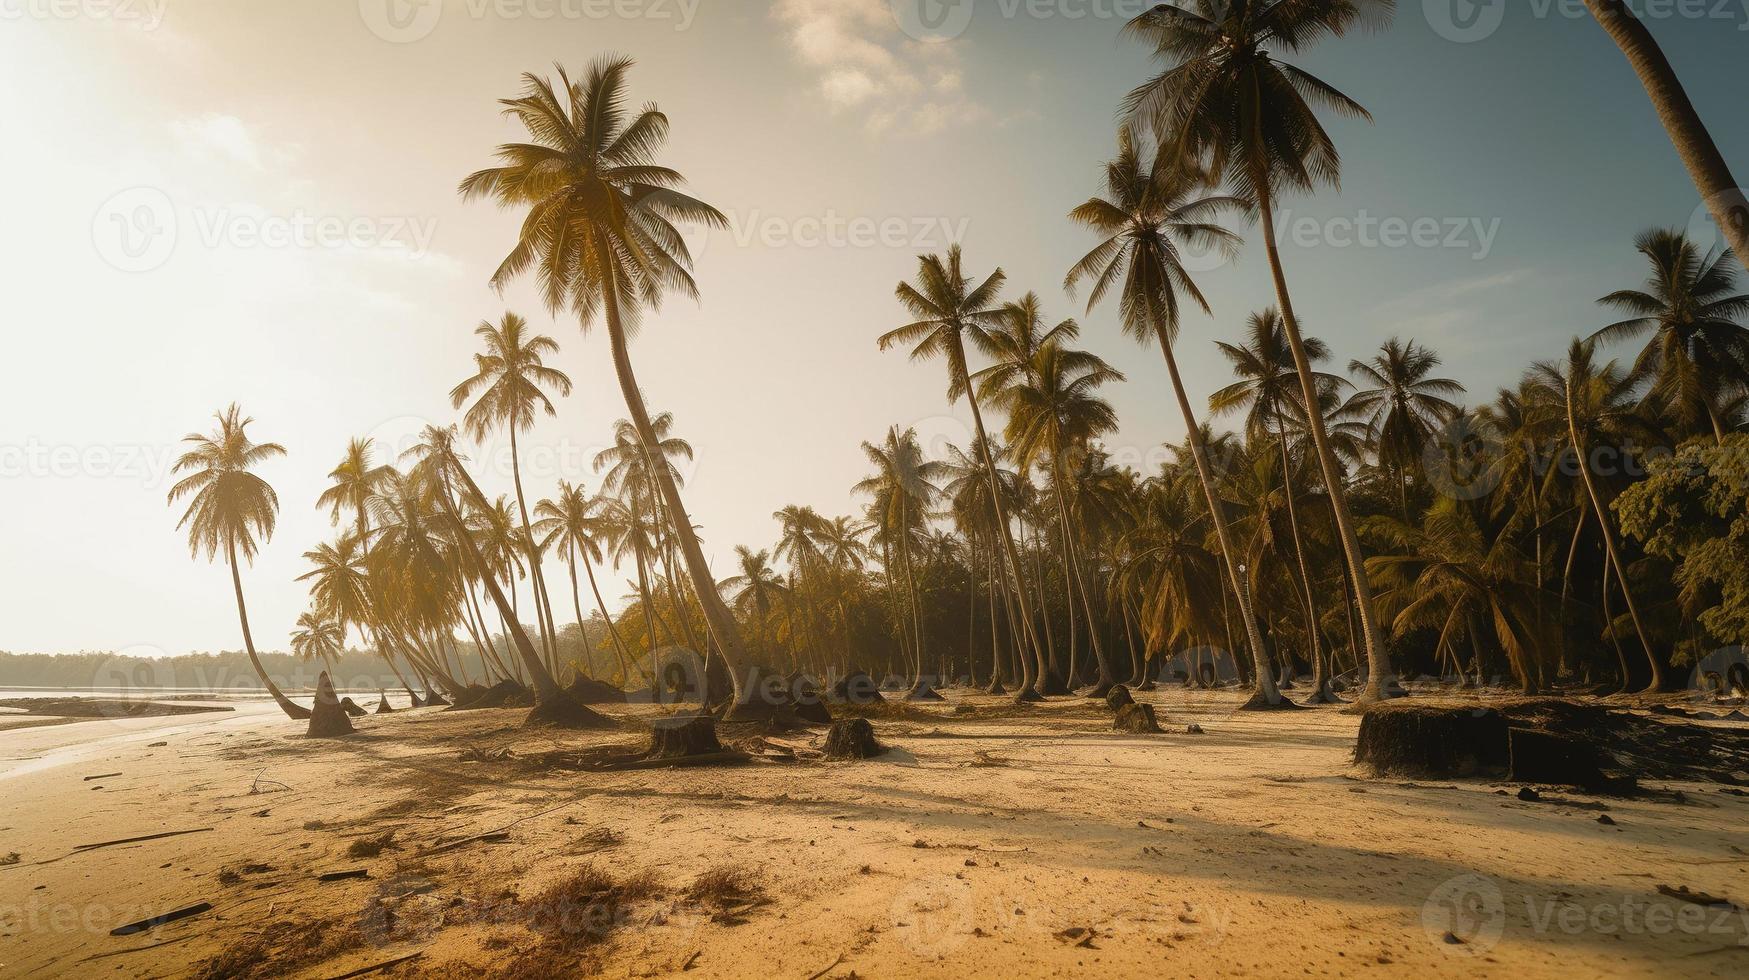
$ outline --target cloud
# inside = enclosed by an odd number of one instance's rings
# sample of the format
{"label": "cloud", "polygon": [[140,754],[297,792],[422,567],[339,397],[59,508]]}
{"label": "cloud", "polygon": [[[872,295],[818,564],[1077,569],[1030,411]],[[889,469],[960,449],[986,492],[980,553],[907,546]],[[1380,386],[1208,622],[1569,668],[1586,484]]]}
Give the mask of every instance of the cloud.
{"label": "cloud", "polygon": [[219,158],[241,163],[255,170],[264,170],[263,153],[259,142],[244,123],[235,116],[208,113],[197,118],[177,120],[171,123],[171,130],[180,150],[190,157],[201,160]]}
{"label": "cloud", "polygon": [[816,73],[816,94],[833,113],[858,112],[869,132],[921,135],[988,120],[991,113],[964,94],[964,78],[951,44],[921,44],[902,33],[891,11],[890,0],[776,0],[771,16],[782,25],[793,54],[802,65]]}

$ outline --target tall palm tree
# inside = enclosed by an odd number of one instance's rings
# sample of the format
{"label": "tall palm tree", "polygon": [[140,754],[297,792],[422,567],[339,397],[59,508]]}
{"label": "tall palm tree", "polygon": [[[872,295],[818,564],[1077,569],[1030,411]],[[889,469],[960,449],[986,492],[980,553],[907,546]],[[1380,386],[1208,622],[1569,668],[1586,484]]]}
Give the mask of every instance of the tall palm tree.
{"label": "tall palm tree", "polygon": [[1565,360],[1540,362],[1531,368],[1531,377],[1563,411],[1566,433],[1566,448],[1573,454],[1592,513],[1600,527],[1607,560],[1619,583],[1638,637],[1650,667],[1651,678],[1646,691],[1657,691],[1665,685],[1662,665],[1651,644],[1619,550],[1608,504],[1604,501],[1594,473],[1592,449],[1601,442],[1622,446],[1645,427],[1636,415],[1630,399],[1632,385],[1613,361],[1598,365],[1593,344],[1574,337]]}
{"label": "tall palm tree", "polygon": [[902,282],[896,287],[895,296],[915,321],[882,334],[878,341],[881,351],[900,345],[910,346],[913,360],[944,357],[948,365],[949,382],[947,394],[951,404],[964,394],[970,406],[974,423],[977,448],[981,456],[997,516],[997,532],[1009,573],[1012,577],[1023,627],[1036,666],[1032,684],[1023,684],[1016,699],[1029,701],[1040,696],[1035,689],[1045,673],[1044,653],[1032,621],[1031,603],[1003,497],[997,489],[998,473],[989,451],[988,440],[976,392],[972,388],[964,343],[968,335],[981,350],[992,352],[988,333],[1000,314],[994,305],[1006,278],[999,267],[979,284],[963,272],[961,246],[954,244],[945,255],[920,256],[917,283]]}
{"label": "tall palm tree", "polygon": [[[1061,560],[1073,636],[1073,595],[1078,591],[1100,677],[1092,696],[1103,697],[1116,682],[1101,637],[1101,624],[1095,615],[1085,578],[1076,522],[1071,515],[1068,489],[1091,440],[1117,429],[1117,413],[1096,391],[1105,384],[1123,380],[1123,375],[1095,355],[1064,346],[1065,336],[1043,342],[1019,370],[1005,370],[1006,384],[986,384],[981,394],[1006,410],[1009,419],[1004,434],[1023,468],[1038,466],[1046,471],[1062,536]],[[1037,319],[1024,305],[1012,314],[1027,319]],[[987,381],[993,377],[987,372],[979,373]]]}
{"label": "tall palm tree", "polygon": [[1710,429],[1717,443],[1723,441],[1727,426],[1719,407],[1749,386],[1749,329],[1737,321],[1749,313],[1749,295],[1732,293],[1737,281],[1728,253],[1706,255],[1680,231],[1657,229],[1640,234],[1635,241],[1636,249],[1646,257],[1652,268],[1643,290],[1619,290],[1604,297],[1598,302],[1630,314],[1629,318],[1602,328],[1589,339],[1607,343],[1650,335],[1629,372],[1633,382],[1651,381],[1647,402],[1673,419],[1684,434]]}
{"label": "tall palm tree", "polygon": [[1623,53],[1643,85],[1667,133],[1732,252],[1741,257],[1749,256],[1749,200],[1736,180],[1656,40],[1624,0],[1584,0],[1592,15]]}
{"label": "tall palm tree", "polygon": [[927,662],[922,607],[919,597],[919,578],[914,557],[917,539],[925,533],[930,505],[941,492],[936,483],[944,470],[939,461],[926,460],[914,429],[900,430],[894,425],[880,445],[864,442],[861,447],[876,472],[856,484],[853,490],[875,498],[871,511],[886,543],[897,552],[911,614],[912,647],[914,656],[913,695],[924,690],[923,673]]}
{"label": "tall palm tree", "polygon": [[[616,376],[637,434],[647,448],[659,443],[629,356],[629,333],[644,306],[654,309],[669,289],[696,298],[690,255],[674,222],[695,222],[718,228],[728,225],[722,212],[678,190],[685,178],[654,161],[668,134],[668,118],[652,105],[627,119],[624,82],[633,62],[620,56],[595,61],[582,82],[572,82],[561,67],[557,92],[550,80],[525,73],[523,96],[502,101],[506,111],[528,130],[529,140],[499,147],[500,166],[474,172],[459,185],[463,198],[490,197],[504,207],[527,209],[518,241],[492,278],[498,288],[534,267],[547,306],[554,312],[569,304],[586,331],[599,315],[606,323]],[[697,597],[733,683],[736,703],[741,702],[742,682],[738,668],[747,658],[732,615],[722,600],[677,486],[664,468],[656,467],[655,477]]]}
{"label": "tall palm tree", "polygon": [[[1163,3],[1132,20],[1126,29],[1152,42],[1168,67],[1130,93],[1126,106],[1180,159],[1204,161],[1209,173],[1255,204],[1277,300],[1302,386],[1302,404],[1319,405],[1316,378],[1297,323],[1275,237],[1274,203],[1282,190],[1310,191],[1320,183],[1336,184],[1340,171],[1340,155],[1312,109],[1316,104],[1348,116],[1371,119],[1362,106],[1327,83],[1282,59],[1316,42],[1388,21],[1395,0],[1195,0],[1195,10]],[[1374,615],[1372,596],[1336,450],[1319,412],[1307,416],[1349,571],[1368,655],[1368,681],[1361,700],[1384,698],[1391,663]]]}
{"label": "tall palm tree", "polygon": [[573,387],[568,375],[543,363],[545,356],[558,354],[558,344],[549,336],[532,334],[524,317],[507,311],[497,326],[483,320],[474,331],[482,340],[484,351],[475,355],[475,373],[455,386],[450,393],[452,406],[459,409],[473,399],[462,420],[473,439],[483,441],[491,431],[501,426],[509,432],[514,487],[529,564],[543,647],[551,667],[555,658],[555,639],[549,600],[532,530],[520,470],[518,433],[532,427],[538,414],[557,415],[546,388],[566,397]]}
{"label": "tall palm tree", "polygon": [[310,718],[310,710],[290,701],[266,673],[254,648],[238,566],[239,557],[252,562],[258,548],[257,540],[270,540],[277,521],[278,501],[272,486],[250,470],[265,461],[285,455],[286,449],[277,443],[255,443],[245,431],[254,419],[242,416],[239,406],[234,403],[215,415],[219,427],[209,434],[191,433],[182,440],[190,447],[175,462],[173,472],[187,474],[170,489],[166,503],[174,504],[185,497],[191,498],[176,528],[186,529],[192,558],[204,553],[209,562],[222,552],[231,570],[238,613],[247,655],[261,682],[284,713],[293,720]]}
{"label": "tall palm tree", "polygon": [[291,652],[305,661],[320,660],[329,672],[336,670],[336,661],[343,648],[344,630],[338,623],[322,616],[316,610],[306,610],[297,617],[296,626],[288,641]]}
{"label": "tall palm tree", "polygon": [[1181,292],[1208,314],[1211,308],[1181,262],[1186,244],[1232,251],[1238,236],[1209,220],[1239,203],[1232,197],[1197,196],[1203,175],[1160,153],[1148,161],[1139,151],[1128,127],[1120,132],[1118,156],[1105,166],[1106,197],[1093,197],[1069,213],[1071,218],[1095,231],[1103,240],[1072,267],[1064,281],[1071,293],[1083,279],[1092,279],[1088,311],[1120,282],[1120,316],[1125,332],[1140,343],[1159,345],[1187,432],[1202,489],[1211,514],[1228,582],[1237,600],[1255,670],[1253,706],[1284,705],[1268,668],[1265,651],[1220,503],[1202,434],[1180,376],[1174,350],[1179,329]]}
{"label": "tall palm tree", "polygon": [[[1315,692],[1311,701],[1321,702],[1334,699],[1327,687],[1328,674],[1323,655],[1316,598],[1299,519],[1294,483],[1295,462],[1289,448],[1288,427],[1303,424],[1304,415],[1297,373],[1278,310],[1271,308],[1251,315],[1246,322],[1246,341],[1236,344],[1218,340],[1216,346],[1231,363],[1239,380],[1210,396],[1210,408],[1215,415],[1244,410],[1246,431],[1253,441],[1274,436],[1280,458],[1282,486],[1307,621]],[[1328,347],[1319,337],[1302,338],[1311,361],[1318,364],[1329,357]],[[1336,375],[1316,371],[1314,380],[1321,390],[1338,391],[1348,382]]]}
{"label": "tall palm tree", "polygon": [[693,460],[694,449],[686,440],[672,435],[673,413],[663,412],[653,417],[651,427],[655,435],[654,452],[647,451],[634,425],[623,418],[615,423],[613,445],[597,454],[594,460],[595,470],[607,469],[603,484],[605,492],[620,494],[634,517],[644,518],[649,535],[644,556],[647,563],[653,566],[655,557],[661,556],[661,568],[687,641],[694,649],[703,649],[693,629],[687,602],[674,576],[674,546],[676,539],[672,531],[672,516],[662,502],[656,475],[657,461],[676,486],[683,486],[683,478],[675,460]]}
{"label": "tall palm tree", "polygon": [[580,557],[599,613],[606,624],[619,666],[622,681],[629,681],[628,653],[617,626],[607,610],[593,570],[593,564],[602,561],[601,541],[608,536],[608,522],[600,515],[605,500],[587,494],[581,486],[561,479],[555,499],[542,499],[534,509],[538,519],[532,530],[540,537],[543,550],[560,549],[565,554],[572,587],[574,608],[579,628],[583,629],[584,619],[581,611],[576,568]]}
{"label": "tall palm tree", "polygon": [[1465,387],[1453,379],[1428,377],[1442,361],[1431,349],[1393,337],[1384,343],[1370,361],[1350,360],[1349,371],[1361,379],[1363,386],[1349,399],[1349,412],[1366,422],[1378,461],[1397,476],[1402,521],[1409,523],[1408,488],[1410,469],[1421,461],[1430,442],[1462,409],[1449,398],[1463,395]]}
{"label": "tall palm tree", "polygon": [[736,604],[757,627],[761,643],[767,656],[774,650],[768,639],[768,631],[774,600],[785,590],[782,582],[770,565],[770,553],[765,550],[754,551],[746,546],[736,546],[735,551],[739,573],[721,582],[723,588],[732,592]]}

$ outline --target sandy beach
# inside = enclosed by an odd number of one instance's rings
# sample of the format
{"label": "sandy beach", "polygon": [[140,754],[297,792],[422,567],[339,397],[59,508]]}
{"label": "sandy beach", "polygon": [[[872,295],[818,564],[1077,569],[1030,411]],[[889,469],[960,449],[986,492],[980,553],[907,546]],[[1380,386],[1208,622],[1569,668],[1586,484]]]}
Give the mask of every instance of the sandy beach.
{"label": "sandy beach", "polygon": [[[1605,799],[1555,791],[1521,802],[1514,784],[1367,779],[1349,763],[1359,718],[1333,709],[1235,714],[1236,694],[1168,692],[1142,696],[1159,707],[1167,735],[1114,734],[1102,706],[1070,699],[1016,712],[999,699],[969,694],[873,721],[890,754],[861,764],[807,761],[819,730],[772,737],[802,749],[800,762],[593,773],[582,768],[609,745],[642,746],[644,706],[609,708],[627,728],[598,735],[521,730],[521,709],[450,712],[425,709],[359,719],[355,737],[315,742],[259,701],[226,715],[98,721],[0,734],[0,857],[19,856],[0,870],[0,973],[9,976],[337,976],[410,956],[374,975],[539,975],[580,966],[607,976],[907,977],[957,975],[1342,974],[1574,976],[1739,975],[1749,954],[1749,917],[1662,897],[1659,884],[1741,899],[1749,892],[1749,800],[1709,784],[1656,784],[1647,799]],[[211,907],[125,936],[110,930],[205,903]],[[79,846],[158,834],[176,835],[82,850]]]}

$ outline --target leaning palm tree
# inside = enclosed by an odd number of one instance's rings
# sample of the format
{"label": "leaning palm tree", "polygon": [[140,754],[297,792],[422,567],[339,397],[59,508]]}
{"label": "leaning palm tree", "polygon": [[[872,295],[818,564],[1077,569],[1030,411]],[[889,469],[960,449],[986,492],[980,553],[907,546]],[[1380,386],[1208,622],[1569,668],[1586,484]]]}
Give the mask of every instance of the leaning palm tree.
{"label": "leaning palm tree", "polygon": [[[1318,104],[1344,115],[1370,119],[1364,107],[1320,79],[1281,59],[1321,40],[1388,21],[1395,0],[1195,0],[1195,10],[1163,3],[1132,20],[1126,29],[1149,40],[1169,66],[1129,94],[1126,107],[1181,159],[1203,161],[1209,172],[1255,204],[1277,300],[1302,386],[1302,404],[1319,405],[1315,376],[1298,327],[1275,239],[1274,205],[1281,190],[1309,191],[1319,184],[1338,182],[1340,157],[1312,108]],[[1338,456],[1320,413],[1311,412],[1308,421],[1351,578],[1368,655],[1368,679],[1362,700],[1384,698],[1391,663],[1378,627]]]}
{"label": "leaning palm tree", "polygon": [[1211,514],[1227,579],[1237,602],[1256,671],[1253,706],[1286,705],[1276,689],[1247,591],[1238,570],[1239,559],[1224,517],[1201,429],[1184,388],[1174,351],[1180,324],[1180,294],[1187,296],[1207,314],[1212,310],[1182,263],[1186,244],[1232,252],[1238,236],[1209,220],[1240,202],[1231,197],[1197,196],[1203,175],[1160,153],[1146,160],[1138,149],[1130,129],[1120,131],[1118,156],[1106,165],[1106,198],[1094,197],[1071,211],[1070,218],[1094,230],[1103,240],[1068,271],[1064,287],[1072,292],[1084,278],[1093,282],[1088,302],[1089,311],[1116,285],[1120,286],[1120,315],[1125,332],[1141,344],[1159,344],[1188,436],[1198,477]]}
{"label": "leaning palm tree", "polygon": [[[972,388],[964,343],[968,335],[981,350],[992,351],[989,332],[1001,313],[994,306],[1006,277],[999,267],[979,284],[963,272],[961,247],[955,243],[945,255],[920,256],[917,283],[900,282],[895,296],[915,321],[882,334],[878,341],[881,351],[900,345],[910,346],[914,361],[944,356],[948,365],[948,398],[951,403],[964,394],[971,409],[979,451],[996,510],[997,534],[1016,595],[1023,629],[1036,664],[1035,684],[1041,684],[1046,667],[1043,648],[1032,623],[1031,602],[1003,498],[996,488],[998,479],[976,393]],[[1023,686],[1016,699],[1029,700],[1039,696],[1031,686]]]}
{"label": "leaning palm tree", "polygon": [[[534,268],[546,305],[554,312],[569,305],[586,331],[599,315],[605,322],[618,384],[639,437],[647,448],[659,443],[629,356],[628,340],[643,307],[656,308],[669,289],[696,298],[690,254],[674,221],[726,228],[727,220],[720,211],[678,190],[684,177],[654,161],[668,133],[668,118],[651,105],[627,119],[624,82],[633,62],[620,56],[595,61],[583,81],[573,82],[561,67],[556,91],[550,80],[525,73],[523,95],[502,101],[506,112],[527,128],[529,141],[502,145],[497,154],[502,165],[473,173],[459,185],[463,198],[490,197],[503,207],[527,210],[517,243],[491,279],[498,288]],[[737,704],[743,689],[738,667],[747,660],[733,617],[721,597],[675,482],[662,467],[655,467],[656,482],[713,639],[732,678]]]}
{"label": "leaning palm tree", "polygon": [[1604,501],[1594,475],[1592,451],[1601,441],[1623,445],[1646,429],[1630,401],[1631,383],[1613,361],[1598,365],[1593,343],[1573,338],[1565,360],[1540,362],[1531,367],[1530,378],[1541,390],[1542,396],[1560,407],[1565,428],[1565,449],[1573,454],[1591,511],[1599,524],[1609,567],[1619,584],[1639,640],[1649,664],[1651,679],[1645,691],[1661,690],[1665,682],[1662,666],[1652,647],[1619,550],[1608,503]]}
{"label": "leaning palm tree", "polygon": [[1637,382],[1651,381],[1646,397],[1651,406],[1673,419],[1684,434],[1710,429],[1716,441],[1722,444],[1727,427],[1720,407],[1749,386],[1749,329],[1738,321],[1749,313],[1749,295],[1733,294],[1737,280],[1728,253],[1706,255],[1680,231],[1657,229],[1640,234],[1634,244],[1652,266],[1643,290],[1619,290],[1604,297],[1598,302],[1630,314],[1629,318],[1600,329],[1590,339],[1607,343],[1651,334],[1632,366],[1630,378]]}
{"label": "leaning palm tree", "polygon": [[592,567],[603,559],[601,543],[609,534],[609,523],[601,513],[605,503],[603,498],[586,494],[581,486],[561,479],[556,499],[542,499],[534,510],[539,519],[534,526],[534,532],[540,536],[542,548],[550,550],[556,548],[565,554],[573,591],[574,609],[580,629],[584,622],[579,599],[576,565],[580,556],[599,613],[607,626],[619,665],[621,682],[630,682],[629,654],[618,628],[606,607]]}
{"label": "leaning palm tree", "polygon": [[1408,498],[1409,470],[1421,461],[1432,439],[1461,412],[1461,407],[1450,399],[1464,394],[1465,387],[1453,379],[1428,376],[1442,361],[1431,349],[1393,337],[1386,341],[1369,361],[1350,360],[1349,371],[1366,384],[1349,399],[1348,412],[1366,423],[1378,463],[1396,475],[1402,521],[1410,522]]}
{"label": "leaning palm tree", "polygon": [[1646,26],[1624,0],[1584,0],[1591,13],[1624,54],[1643,85],[1671,141],[1731,250],[1739,257],[1749,257],[1749,199],[1738,184],[1666,57]]}
{"label": "leaning palm tree", "polygon": [[245,430],[254,420],[243,416],[235,403],[215,415],[219,427],[209,434],[191,433],[182,440],[191,447],[174,463],[174,473],[188,473],[169,490],[167,502],[173,504],[185,497],[192,497],[176,529],[187,529],[191,557],[199,557],[203,551],[210,563],[221,551],[231,570],[238,613],[247,655],[260,681],[284,713],[293,720],[310,718],[311,711],[289,700],[266,673],[254,648],[240,576],[239,559],[252,561],[258,550],[258,540],[270,539],[276,525],[278,502],[272,487],[250,469],[263,462],[286,454],[284,447],[276,443],[254,443]]}
{"label": "leaning palm tree", "polygon": [[555,658],[555,640],[550,603],[533,534],[520,471],[518,433],[532,427],[538,414],[557,415],[546,389],[568,396],[573,385],[566,374],[543,363],[545,356],[558,354],[558,343],[546,335],[531,334],[523,317],[507,311],[498,325],[483,320],[474,332],[482,339],[484,351],[475,355],[475,374],[456,385],[450,393],[452,406],[459,409],[473,398],[463,418],[468,431],[476,441],[483,441],[491,431],[501,426],[509,432],[513,481],[528,560],[542,643],[550,664]]}

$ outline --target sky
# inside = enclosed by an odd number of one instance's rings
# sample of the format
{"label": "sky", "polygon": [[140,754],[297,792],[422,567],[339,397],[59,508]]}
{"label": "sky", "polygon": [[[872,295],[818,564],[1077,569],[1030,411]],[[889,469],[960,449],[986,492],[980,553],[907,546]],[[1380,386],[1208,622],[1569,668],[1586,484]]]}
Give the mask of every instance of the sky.
{"label": "sky", "polygon": [[[1079,317],[1085,344],[1128,376],[1108,392],[1123,425],[1107,442],[1118,459],[1149,470],[1183,433],[1159,354],[1121,336],[1110,308],[1088,312],[1061,289],[1064,272],[1095,242],[1064,215],[1096,191],[1123,95],[1151,72],[1149,50],[1121,31],[1138,0],[169,0],[0,0],[0,351],[0,651],[179,653],[241,646],[226,568],[191,558],[166,499],[179,440],[233,400],[289,455],[260,469],[281,498],[278,530],[243,578],[258,646],[279,650],[305,602],[303,552],[334,533],[313,502],[350,436],[368,435],[393,448],[426,423],[455,421],[447,392],[471,370],[475,325],[515,310],[557,341],[576,390],[522,439],[523,480],[536,498],[562,478],[598,487],[592,460],[624,413],[603,335],[546,310],[526,283],[496,293],[487,280],[512,243],[519,216],[458,198],[455,185],[518,133],[495,101],[518,93],[521,73],[582,68],[608,51],[636,57],[630,92],[671,116],[665,161],[730,218],[730,229],[692,236],[701,301],[672,298],[646,320],[631,350],[646,397],[696,449],[683,493],[718,577],[731,575],[734,545],[771,546],[778,507],[809,503],[830,516],[860,509],[849,488],[868,471],[860,446],[894,425],[916,427],[926,447],[968,442],[969,412],[946,401],[944,366],[876,350],[877,335],[905,321],[892,290],[924,254],[961,241],[971,270],[1004,269],[1010,298],[1036,290],[1051,318]],[[1282,202],[1283,263],[1304,328],[1331,343],[1338,368],[1396,335],[1433,347],[1478,401],[1608,319],[1594,299],[1644,278],[1631,240],[1650,226],[1677,226],[1714,240],[1696,194],[1627,63],[1575,0],[1403,0],[1390,28],[1323,43],[1296,60],[1371,109],[1373,121],[1328,120],[1345,162],[1341,186]],[[1639,6],[1736,171],[1749,170],[1749,1]],[[1256,231],[1235,220],[1247,243],[1238,260],[1196,270],[1214,314],[1186,319],[1179,357],[1195,405],[1228,378],[1213,344],[1274,300]],[[469,452],[489,494],[510,490],[509,448],[498,438]],[[629,590],[626,568],[603,583],[611,606]]]}

